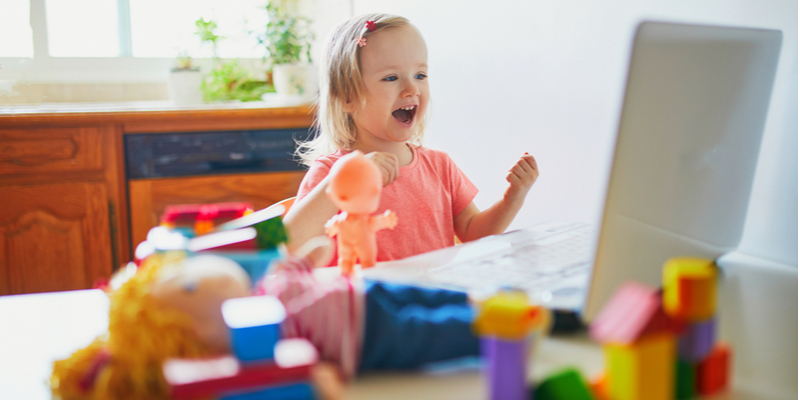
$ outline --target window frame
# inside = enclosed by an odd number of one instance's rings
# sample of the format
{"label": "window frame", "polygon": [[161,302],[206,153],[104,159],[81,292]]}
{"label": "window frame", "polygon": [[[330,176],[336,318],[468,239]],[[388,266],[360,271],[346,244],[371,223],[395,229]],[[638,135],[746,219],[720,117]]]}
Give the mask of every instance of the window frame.
{"label": "window frame", "polygon": [[[11,80],[35,83],[102,83],[107,82],[154,83],[166,81],[168,73],[175,63],[175,58],[132,57],[132,44],[129,0],[117,0],[119,24],[120,55],[115,57],[53,57],[49,56],[48,32],[45,0],[29,0],[31,29],[33,38],[33,58],[21,57],[0,57],[0,80]],[[209,58],[197,58],[193,61],[202,68],[212,63]],[[239,58],[246,65],[257,65],[260,59],[252,58]]]}

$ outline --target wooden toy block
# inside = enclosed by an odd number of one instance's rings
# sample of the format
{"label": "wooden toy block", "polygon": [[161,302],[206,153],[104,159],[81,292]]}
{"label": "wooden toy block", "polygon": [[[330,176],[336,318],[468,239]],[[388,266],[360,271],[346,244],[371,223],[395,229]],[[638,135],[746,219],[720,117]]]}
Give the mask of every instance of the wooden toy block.
{"label": "wooden toy block", "polygon": [[275,248],[257,251],[229,251],[221,252],[209,251],[204,253],[216,254],[230,259],[238,263],[249,275],[253,285],[257,285],[259,281],[268,271],[273,261],[283,257],[280,251]]}
{"label": "wooden toy block", "polygon": [[268,249],[277,247],[280,244],[288,241],[288,235],[280,217],[276,217],[258,223],[253,226],[257,232],[256,242],[259,249]]}
{"label": "wooden toy block", "polygon": [[608,380],[608,397],[615,400],[674,400],[675,380],[676,341],[675,335],[665,333],[645,336],[631,344],[622,344],[610,343],[604,345],[606,375]]}
{"label": "wooden toy block", "polygon": [[687,324],[686,330],[679,336],[678,343],[678,357],[682,360],[692,363],[697,363],[704,359],[711,351],[716,340],[716,321],[714,317],[706,321],[696,322]]}
{"label": "wooden toy block", "polygon": [[550,319],[546,309],[530,304],[525,293],[517,291],[501,291],[480,304],[478,312],[473,323],[473,329],[481,338],[481,351],[486,361],[486,373],[488,378],[489,398],[493,400],[522,400],[528,397],[526,354],[529,347],[528,337],[534,330],[543,328]]}
{"label": "wooden toy block", "polygon": [[601,372],[594,377],[590,382],[590,389],[595,400],[609,400],[608,393],[608,380],[605,372]]}
{"label": "wooden toy block", "polygon": [[704,396],[716,394],[725,391],[729,386],[729,377],[732,370],[732,350],[728,344],[724,342],[717,342],[708,357],[700,362],[697,366],[696,373],[696,385],[697,393]]}
{"label": "wooden toy block", "polygon": [[210,359],[171,359],[164,362],[163,371],[165,380],[170,387],[170,397],[176,400],[204,399],[238,391],[244,392],[253,390],[262,391],[269,386],[278,386],[311,379],[311,369],[317,361],[317,352],[313,345],[304,339],[288,339],[279,342],[275,350],[275,362],[246,365],[241,364],[235,357],[229,355]]}
{"label": "wooden toy block", "polygon": [[596,341],[603,343],[631,344],[644,335],[662,333],[662,332],[673,333],[679,332],[683,327],[683,323],[666,315],[663,310],[661,295],[658,290],[649,286],[635,282],[625,282],[615,293],[604,307],[590,326],[590,336]]}
{"label": "wooden toy block", "polygon": [[220,398],[220,400],[315,400],[316,398],[314,391],[311,384],[306,382],[301,382],[288,385],[264,388],[259,390],[231,394]]}
{"label": "wooden toy block", "polygon": [[717,268],[713,261],[696,258],[674,258],[667,261],[663,267],[664,303],[664,309],[668,315],[691,322],[705,321],[714,316],[716,312],[717,292]]}
{"label": "wooden toy block", "polygon": [[221,306],[223,318],[231,332],[231,345],[234,353],[240,361],[245,362],[271,360],[274,356],[274,349],[280,337],[280,325],[286,317],[286,310],[277,297],[263,295],[229,299],[224,301]]}
{"label": "wooden toy block", "polygon": [[489,385],[489,400],[524,400],[528,398],[527,375],[527,365],[526,356],[529,343],[524,339],[511,340],[492,337],[482,337],[480,341],[481,354],[485,360],[485,373]]}
{"label": "wooden toy block", "polygon": [[256,241],[257,231],[253,228],[244,228],[242,229],[216,232],[207,234],[190,239],[187,245],[187,249],[192,252],[211,251],[237,251],[248,250],[253,251],[257,250]]}
{"label": "wooden toy block", "polygon": [[548,376],[536,387],[534,397],[537,400],[595,400],[585,380],[580,372],[572,367]]}
{"label": "wooden toy block", "polygon": [[676,373],[675,398],[678,400],[688,400],[694,398],[696,391],[696,384],[695,380],[696,374],[696,369],[695,364],[678,359],[676,362]]}

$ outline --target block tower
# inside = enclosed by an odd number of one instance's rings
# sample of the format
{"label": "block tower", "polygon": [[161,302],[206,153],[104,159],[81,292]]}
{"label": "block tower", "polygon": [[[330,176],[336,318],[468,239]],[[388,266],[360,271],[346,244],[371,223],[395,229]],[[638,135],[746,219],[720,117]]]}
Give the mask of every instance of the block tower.
{"label": "block tower", "polygon": [[731,362],[731,347],[725,343],[716,341],[716,328],[717,268],[713,261],[695,258],[674,258],[667,261],[663,268],[663,291],[635,282],[624,283],[605,306],[590,327],[590,335],[594,340],[603,344],[606,362],[601,397],[610,400],[654,400],[691,399],[698,395],[705,396],[719,393],[727,389]]}
{"label": "block tower", "polygon": [[717,283],[718,270],[713,261],[696,258],[673,258],[665,263],[663,271],[663,292],[664,310],[670,316],[686,321],[687,327],[678,338],[676,395],[677,399],[688,399],[698,395],[711,395],[727,390],[729,381],[732,351],[727,343],[716,340]]}

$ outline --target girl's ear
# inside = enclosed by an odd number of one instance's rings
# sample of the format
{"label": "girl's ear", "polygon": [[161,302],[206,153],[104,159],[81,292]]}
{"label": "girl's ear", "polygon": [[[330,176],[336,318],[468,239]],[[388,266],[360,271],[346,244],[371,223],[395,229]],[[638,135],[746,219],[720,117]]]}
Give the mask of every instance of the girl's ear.
{"label": "girl's ear", "polygon": [[344,103],[344,111],[348,113],[351,113],[355,111],[355,103],[352,99],[348,97]]}

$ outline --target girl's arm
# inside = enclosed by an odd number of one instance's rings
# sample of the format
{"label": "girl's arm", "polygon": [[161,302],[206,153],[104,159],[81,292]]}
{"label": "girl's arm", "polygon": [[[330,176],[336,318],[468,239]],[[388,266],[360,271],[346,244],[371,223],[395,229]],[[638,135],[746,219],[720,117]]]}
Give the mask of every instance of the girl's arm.
{"label": "girl's arm", "polygon": [[484,211],[480,211],[472,202],[459,214],[454,219],[454,226],[456,234],[462,242],[470,241],[490,235],[503,233],[507,229],[522,206],[528,192],[539,175],[538,167],[534,158],[527,153],[512,167],[506,179],[510,184],[503,197],[503,198]]}
{"label": "girl's arm", "polygon": [[305,197],[299,201],[294,203],[283,219],[283,222],[288,234],[289,240],[287,244],[287,250],[292,253],[313,237],[325,235],[325,223],[339,211],[338,207],[332,202],[325,192],[330,178],[328,175]]}

